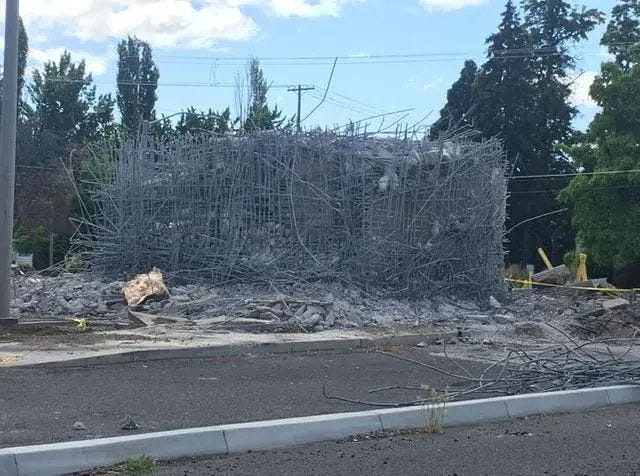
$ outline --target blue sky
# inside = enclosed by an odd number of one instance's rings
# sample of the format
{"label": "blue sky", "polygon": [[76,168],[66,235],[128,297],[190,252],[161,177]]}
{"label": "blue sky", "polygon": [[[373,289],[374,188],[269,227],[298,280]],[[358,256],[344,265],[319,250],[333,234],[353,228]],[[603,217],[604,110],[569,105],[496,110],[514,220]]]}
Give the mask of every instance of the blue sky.
{"label": "blue sky", "polygon": [[[445,100],[447,89],[456,78],[465,59],[484,60],[484,39],[498,26],[505,0],[83,0],[22,0],[21,9],[31,41],[30,67],[37,67],[48,59],[56,59],[66,47],[77,59],[85,58],[100,92],[115,92],[115,49],[118,39],[130,33],[151,42],[161,74],[157,111],[168,115],[192,105],[202,109],[234,107],[236,94],[236,75],[244,71],[247,56],[263,57],[263,70],[273,85],[269,98],[291,116],[296,110],[296,95],[287,91],[286,85],[301,84],[317,86],[318,90],[304,94],[303,115],[317,105],[330,73],[333,56],[339,56],[327,101],[306,122],[307,126],[340,124],[385,112],[414,108],[404,122],[413,123],[433,111],[428,121],[435,119]],[[605,56],[598,44],[602,28],[576,49],[581,59],[575,84],[575,100],[582,113],[575,124],[585,128],[596,109],[589,102],[588,87]],[[586,5],[610,12],[615,0],[586,0]],[[424,55],[425,56],[376,59],[371,55]],[[401,117],[388,116],[386,125]],[[315,59],[292,60],[299,57]]]}

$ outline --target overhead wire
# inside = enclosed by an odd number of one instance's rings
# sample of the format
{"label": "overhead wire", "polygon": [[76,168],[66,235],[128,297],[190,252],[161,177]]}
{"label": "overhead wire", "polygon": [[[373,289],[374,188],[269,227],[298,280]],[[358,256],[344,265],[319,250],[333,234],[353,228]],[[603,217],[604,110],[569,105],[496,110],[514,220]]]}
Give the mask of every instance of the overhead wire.
{"label": "overhead wire", "polygon": [[[338,101],[328,97],[325,101],[333,105],[341,108],[353,112],[360,114],[369,114],[375,111],[368,111],[358,106],[354,105],[350,105],[344,102]],[[310,96],[316,99],[320,99],[323,97],[318,94],[313,94],[313,92]]]}
{"label": "overhead wire", "polygon": [[585,172],[566,173],[554,174],[547,174],[529,175],[515,176],[511,177],[511,181],[520,180],[529,180],[536,179],[557,178],[569,177],[586,176],[609,175],[614,175],[632,173],[640,173],[640,169],[630,169],[628,170],[620,170]]}

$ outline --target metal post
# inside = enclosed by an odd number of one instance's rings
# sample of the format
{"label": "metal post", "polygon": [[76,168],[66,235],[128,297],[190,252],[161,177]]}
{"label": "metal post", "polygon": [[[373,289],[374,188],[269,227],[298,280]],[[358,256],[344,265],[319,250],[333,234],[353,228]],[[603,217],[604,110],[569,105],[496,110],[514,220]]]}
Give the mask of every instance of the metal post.
{"label": "metal post", "polygon": [[50,232],[49,241],[49,267],[53,267],[54,261],[54,234]]}
{"label": "metal post", "polygon": [[16,146],[18,58],[19,0],[6,0],[5,31],[5,40],[2,109],[2,115],[0,125],[0,324],[14,324],[17,320],[10,318],[11,282],[12,276],[11,263],[12,249],[15,176],[15,152]]}

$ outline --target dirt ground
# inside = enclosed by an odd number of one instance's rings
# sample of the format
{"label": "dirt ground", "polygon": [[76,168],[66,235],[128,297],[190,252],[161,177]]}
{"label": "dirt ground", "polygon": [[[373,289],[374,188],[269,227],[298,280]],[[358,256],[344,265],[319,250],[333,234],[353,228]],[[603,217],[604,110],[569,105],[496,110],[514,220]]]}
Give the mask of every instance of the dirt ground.
{"label": "dirt ground", "polygon": [[[113,339],[113,336],[103,331],[78,330],[72,322],[67,325],[59,325],[55,326],[49,325],[37,326],[33,325],[22,327],[10,328],[4,329],[0,328],[0,343],[20,343],[25,345],[25,347],[37,347],[42,350],[62,344],[70,345],[88,345],[100,343],[109,340]],[[152,338],[147,336],[131,334],[120,334],[119,338],[123,340],[152,340]]]}

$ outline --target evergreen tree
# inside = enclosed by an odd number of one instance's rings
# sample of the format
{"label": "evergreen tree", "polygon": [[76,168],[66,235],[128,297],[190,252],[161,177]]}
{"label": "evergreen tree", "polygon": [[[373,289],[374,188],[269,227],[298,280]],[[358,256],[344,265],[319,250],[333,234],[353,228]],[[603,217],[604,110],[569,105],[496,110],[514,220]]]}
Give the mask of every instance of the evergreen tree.
{"label": "evergreen tree", "polygon": [[248,69],[249,81],[249,102],[248,113],[244,128],[248,131],[277,129],[282,127],[286,120],[277,106],[272,109],[268,106],[267,95],[269,90],[269,86],[264,76],[259,60],[254,58],[250,60]]}
{"label": "evergreen tree", "polygon": [[21,98],[25,82],[25,73],[27,64],[27,60],[29,48],[29,43],[28,36],[21,17],[19,20],[18,55],[18,94],[19,102],[22,102]]}
{"label": "evergreen tree", "polygon": [[435,139],[444,132],[462,127],[471,125],[474,109],[473,105],[474,101],[473,96],[474,85],[478,70],[476,63],[471,60],[467,60],[460,74],[460,78],[454,83],[447,93],[447,103],[440,112],[440,118],[431,126],[430,133],[430,138]]}
{"label": "evergreen tree", "polygon": [[126,40],[120,42],[117,49],[119,58],[117,79],[118,85],[117,101],[121,114],[123,126],[128,133],[137,133],[143,120],[153,120],[155,104],[157,99],[156,93],[158,85],[159,71],[153,59],[150,44],[130,35]]}
{"label": "evergreen tree", "polygon": [[[78,63],[73,62],[70,53],[64,51],[58,63],[51,61],[44,64],[42,71],[36,70],[33,74],[33,83],[28,87],[32,108],[29,120],[33,129],[34,145],[38,152],[33,155],[34,159],[44,161],[61,157],[70,145],[76,145],[95,138],[97,131],[105,131],[113,123],[113,101],[110,95],[96,97],[96,90],[92,83],[91,75],[87,74],[84,59]],[[99,109],[93,109],[97,104]]]}
{"label": "evergreen tree", "polygon": [[206,112],[199,112],[193,107],[186,110],[181,116],[176,128],[176,132],[181,134],[188,133],[211,132],[218,134],[224,134],[230,131],[233,126],[231,119],[231,115],[230,108],[225,109],[222,113],[218,113],[210,109]]}
{"label": "evergreen tree", "polygon": [[[589,172],[635,170],[640,168],[640,43],[640,0],[624,0],[614,8],[612,17],[602,41],[614,57],[613,61],[602,64],[600,73],[591,88],[591,95],[602,109],[595,117],[583,142],[569,149],[577,165]],[[604,270],[613,271],[640,264],[640,235],[637,231],[640,220],[640,173],[623,173],[619,174],[588,175],[576,177],[562,194],[562,198],[572,205],[574,223],[595,264]],[[640,284],[637,276],[634,285]]]}
{"label": "evergreen tree", "polygon": [[[578,110],[570,103],[571,87],[569,76],[575,70],[576,60],[571,48],[578,42],[587,38],[588,33],[603,21],[604,15],[598,10],[572,6],[569,2],[562,0],[522,0],[525,17],[525,25],[529,31],[534,54],[536,101],[531,104],[530,115],[535,133],[529,136],[530,147],[537,156],[536,167],[530,169],[533,174],[560,174],[574,172],[574,166],[558,146],[575,142],[577,134],[571,125]],[[569,215],[565,214],[535,222],[530,229],[542,230],[547,239],[539,243],[547,247],[556,263],[566,251],[573,249],[575,240],[571,230]],[[557,199],[558,192],[568,183],[568,179],[555,178],[551,179],[529,180],[529,198],[536,201],[539,205],[534,216],[561,208]],[[532,243],[526,243],[527,254],[532,257],[536,246]]]}
{"label": "evergreen tree", "polygon": [[531,111],[539,129],[538,139],[534,145],[539,153],[544,157],[547,168],[545,172],[564,172],[569,170],[565,158],[555,150],[557,144],[570,141],[574,132],[571,123],[577,112],[576,108],[570,104],[571,87],[568,79],[569,73],[575,69],[575,57],[569,52],[572,45],[587,38],[588,33],[604,20],[603,14],[596,9],[577,8],[562,0],[523,0],[525,19],[535,53],[536,84],[538,100]]}
{"label": "evergreen tree", "polygon": [[[516,6],[509,0],[506,5],[498,31],[487,39],[488,49],[488,61],[480,68],[474,88],[474,126],[486,138],[498,136],[502,138],[508,162],[509,177],[544,173],[546,158],[539,155],[531,144],[536,142],[538,132],[530,114],[531,105],[536,103],[535,72],[535,58],[529,33],[522,23]],[[533,261],[536,246],[548,248],[556,227],[552,219],[516,227],[519,223],[553,209],[555,196],[552,192],[539,195],[530,193],[537,184],[529,181],[509,180],[509,190],[507,230],[515,227],[509,236],[508,246],[508,261],[525,264]]]}
{"label": "evergreen tree", "polygon": [[[18,46],[18,72],[17,70],[18,78],[17,94],[18,100],[18,115],[22,114],[25,106],[22,96],[25,82],[25,74],[29,47],[28,36],[22,20],[22,18],[19,19]],[[2,96],[3,82],[1,77],[0,80],[0,99]],[[0,100],[0,115],[2,105]]]}

